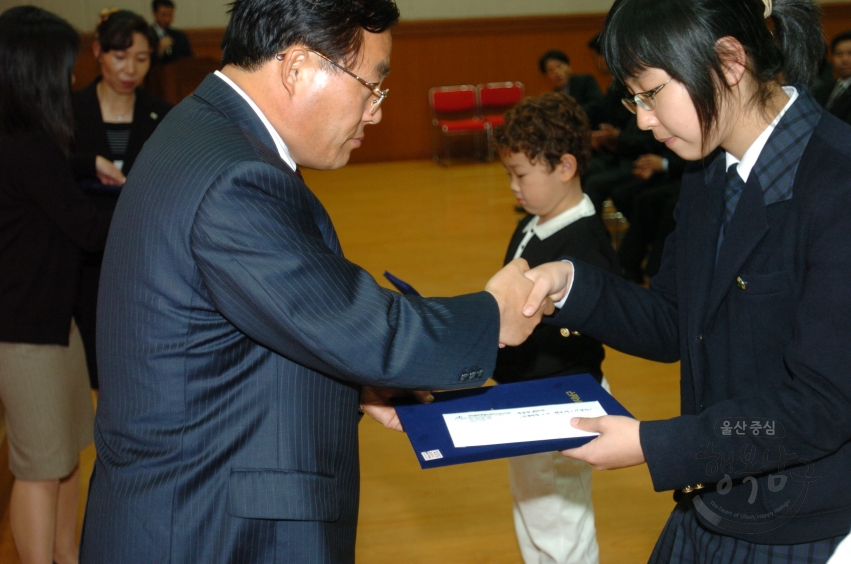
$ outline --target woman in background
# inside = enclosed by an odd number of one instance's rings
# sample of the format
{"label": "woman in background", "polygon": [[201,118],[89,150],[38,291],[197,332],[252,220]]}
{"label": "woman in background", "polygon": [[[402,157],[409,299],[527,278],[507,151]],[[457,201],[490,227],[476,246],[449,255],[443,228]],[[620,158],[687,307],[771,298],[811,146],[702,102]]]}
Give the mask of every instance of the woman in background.
{"label": "woman in background", "polygon": [[[73,95],[74,116],[76,121],[75,138],[75,160],[79,160],[88,167],[90,180],[95,180],[94,168],[97,162],[105,161],[114,165],[114,176],[120,179],[120,185],[131,169],[142,147],[171,107],[167,102],[155,98],[140,88],[150,68],[152,54],[156,46],[156,35],[144,19],[137,14],[124,10],[103,11],[96,32],[96,40],[93,44],[93,52],[100,66],[101,75],[85,88]],[[78,303],[74,312],[84,343],[92,387],[97,388],[97,374],[95,336],[96,309],[101,256],[97,254],[85,258]],[[97,186],[88,191],[100,210],[113,212],[120,193],[120,187]]]}
{"label": "woman in background", "polygon": [[[79,485],[78,469],[79,451],[93,441],[93,411],[82,344],[71,317],[79,279],[81,251],[102,251],[108,230],[109,216],[100,215],[78,186],[67,158],[73,134],[70,88],[80,37],[66,21],[35,7],[15,7],[0,15],[0,274],[0,397],[6,412],[10,468],[15,477],[10,502],[11,529],[23,564],[77,564],[76,521]],[[95,172],[104,181],[109,181],[110,169],[100,166]]]}

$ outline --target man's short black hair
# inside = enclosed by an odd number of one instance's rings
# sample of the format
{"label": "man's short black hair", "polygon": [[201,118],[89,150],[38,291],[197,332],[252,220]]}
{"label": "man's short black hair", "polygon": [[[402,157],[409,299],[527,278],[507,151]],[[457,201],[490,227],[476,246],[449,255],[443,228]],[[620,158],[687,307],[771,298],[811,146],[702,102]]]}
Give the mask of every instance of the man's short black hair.
{"label": "man's short black hair", "polygon": [[362,44],[364,30],[374,33],[382,33],[399,21],[399,11],[394,0],[235,0],[230,5],[230,20],[222,41],[223,65],[231,64],[250,71],[256,69],[292,45],[300,44],[317,51],[336,61],[349,62],[358,54]]}
{"label": "man's short black hair", "polygon": [[546,74],[546,63],[550,60],[556,60],[564,63],[569,65],[570,61],[568,55],[562,51],[558,50],[550,50],[543,54],[540,58],[538,63],[541,74]]}
{"label": "man's short black hair", "polygon": [[157,12],[160,7],[175,8],[175,3],[171,0],[153,0],[152,5],[152,12]]}
{"label": "man's short black hair", "polygon": [[851,30],[842,32],[833,38],[831,44],[831,54],[835,51],[836,47],[840,42],[847,41],[851,40]]}

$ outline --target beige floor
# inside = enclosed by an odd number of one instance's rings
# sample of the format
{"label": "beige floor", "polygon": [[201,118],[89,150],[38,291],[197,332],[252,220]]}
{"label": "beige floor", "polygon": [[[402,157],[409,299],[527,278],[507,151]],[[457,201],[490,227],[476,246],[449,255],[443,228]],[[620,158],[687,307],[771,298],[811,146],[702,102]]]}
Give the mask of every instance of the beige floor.
{"label": "beige floor", "polygon": [[[443,168],[427,162],[353,166],[334,172],[305,172],[306,180],[329,210],[348,258],[364,267],[384,285],[381,275],[386,269],[411,283],[427,296],[446,296],[480,290],[501,264],[508,239],[518,219],[503,169],[497,164],[470,164]],[[521,563],[513,531],[505,460],[422,471],[405,436],[385,430],[370,420],[361,423],[362,490],[357,552],[358,562],[371,564],[468,563]],[[654,493],[645,466],[618,471],[594,473],[594,495],[602,564],[645,562],[672,506],[670,493]],[[653,363],[608,350],[604,368],[615,395],[638,419],[670,418],[678,412],[678,366]],[[0,524],[0,563],[18,564],[6,514]],[[91,447],[83,453],[83,474],[90,473],[95,451]]]}

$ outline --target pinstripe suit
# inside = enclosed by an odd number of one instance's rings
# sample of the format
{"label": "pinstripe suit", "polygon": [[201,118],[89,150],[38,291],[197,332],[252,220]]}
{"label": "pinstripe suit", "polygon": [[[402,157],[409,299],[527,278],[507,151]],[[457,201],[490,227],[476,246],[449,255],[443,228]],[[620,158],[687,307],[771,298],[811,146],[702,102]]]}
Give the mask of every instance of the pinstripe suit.
{"label": "pinstripe suit", "polygon": [[168,115],[140,155],[119,201],[105,254],[98,322],[98,347],[101,387],[95,433],[98,456],[90,490],[81,550],[83,563],[202,563],[247,562],[339,563],[353,561],[359,487],[357,433],[359,388],[361,384],[447,389],[481,383],[493,371],[500,319],[495,300],[487,292],[448,299],[407,298],[380,288],[366,272],[344,259],[328,214],[298,176],[279,158],[269,134],[244,100],[221,80],[210,75],[196,92]]}

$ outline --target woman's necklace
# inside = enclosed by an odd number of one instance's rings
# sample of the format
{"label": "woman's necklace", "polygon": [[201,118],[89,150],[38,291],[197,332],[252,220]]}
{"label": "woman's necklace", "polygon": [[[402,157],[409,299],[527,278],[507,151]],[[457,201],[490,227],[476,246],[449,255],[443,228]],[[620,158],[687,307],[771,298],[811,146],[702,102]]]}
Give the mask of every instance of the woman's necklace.
{"label": "woman's necklace", "polygon": [[114,117],[120,123],[124,122],[125,115],[132,116],[132,112],[135,105],[135,92],[132,96],[127,97],[129,104],[125,103],[121,105],[124,107],[119,110],[115,108],[115,104],[106,101],[104,89],[107,88],[102,82],[96,86],[99,101],[102,108],[102,117],[105,122],[110,122],[110,117]]}

